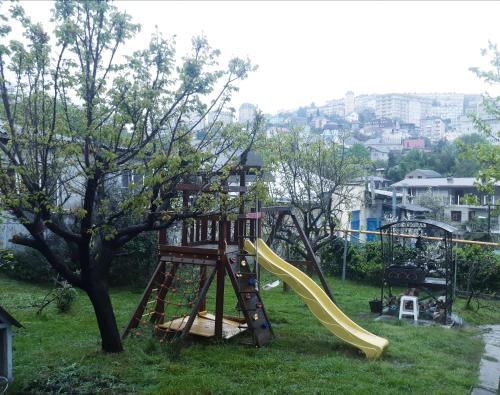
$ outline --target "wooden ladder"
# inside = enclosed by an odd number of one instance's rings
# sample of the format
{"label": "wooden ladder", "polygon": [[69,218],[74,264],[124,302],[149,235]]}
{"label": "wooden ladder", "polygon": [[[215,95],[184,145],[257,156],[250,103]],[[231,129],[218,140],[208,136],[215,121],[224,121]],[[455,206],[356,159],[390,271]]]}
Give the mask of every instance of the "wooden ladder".
{"label": "wooden ladder", "polygon": [[238,305],[244,316],[249,330],[252,334],[255,346],[260,347],[270,342],[273,336],[272,328],[267,316],[262,300],[259,293],[256,288],[256,275],[250,268],[249,260],[250,256],[246,254],[236,254],[228,254],[225,259],[226,271],[230,279],[238,300]]}

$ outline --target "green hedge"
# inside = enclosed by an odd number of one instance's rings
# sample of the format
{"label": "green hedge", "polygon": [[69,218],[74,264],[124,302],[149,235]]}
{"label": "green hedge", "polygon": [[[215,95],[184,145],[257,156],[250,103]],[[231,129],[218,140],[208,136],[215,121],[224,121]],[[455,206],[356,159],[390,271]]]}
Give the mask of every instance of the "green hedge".
{"label": "green hedge", "polygon": [[[457,261],[457,289],[462,290],[467,290],[467,285],[469,280],[473,290],[492,294],[500,292],[500,256],[491,249],[473,245],[467,245],[462,247],[455,247],[454,251]],[[383,267],[381,248],[380,242],[367,242],[363,244],[354,244],[348,243],[346,278],[364,282],[375,285],[380,285]],[[341,276],[344,247],[344,241],[339,238],[320,252],[322,268],[328,275]]]}

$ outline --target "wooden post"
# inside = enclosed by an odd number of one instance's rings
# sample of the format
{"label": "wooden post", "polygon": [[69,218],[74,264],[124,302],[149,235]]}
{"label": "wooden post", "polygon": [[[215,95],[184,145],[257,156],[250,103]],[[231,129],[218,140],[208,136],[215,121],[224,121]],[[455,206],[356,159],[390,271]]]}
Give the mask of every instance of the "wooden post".
{"label": "wooden post", "polygon": [[166,231],[167,230],[163,229],[159,231],[158,236],[158,243],[161,244],[166,244],[167,242]]}
{"label": "wooden post", "polygon": [[[164,314],[165,302],[165,298],[176,274],[179,264],[177,263],[173,263],[169,273],[165,273],[163,280],[159,286],[154,312],[151,316],[150,321],[156,324],[163,323],[164,321]],[[165,268],[166,271],[166,265]]]}
{"label": "wooden post", "polygon": [[205,242],[208,238],[208,221],[207,219],[203,219],[201,223],[201,240]]}
{"label": "wooden post", "polygon": [[308,254],[309,259],[312,261],[318,275],[323,288],[325,292],[334,303],[335,299],[331,291],[324,275],[321,269],[320,265],[307,237],[304,232],[297,219],[293,213],[289,213],[296,227],[300,237],[305,247]]}
{"label": "wooden post", "polygon": [[216,239],[217,233],[217,222],[216,220],[212,220],[211,223],[211,240],[213,243]]}
{"label": "wooden post", "polygon": [[197,311],[202,311],[206,310],[206,294],[205,296],[202,292],[206,284],[207,278],[206,276],[207,272],[207,266],[201,264],[200,268],[200,272],[199,291],[199,298],[201,299],[199,305],[199,310]]}
{"label": "wooden post", "polygon": [[283,219],[286,214],[285,212],[279,212],[278,217],[275,224],[272,228],[266,244],[269,246],[271,246],[275,238],[281,227],[283,220]]}
{"label": "wooden post", "polygon": [[[286,250],[286,254],[287,262],[291,261],[290,260],[290,246],[287,242],[285,246]],[[283,292],[285,292],[289,291],[289,287],[287,283],[283,281]]]}
{"label": "wooden post", "polygon": [[195,221],[192,221],[190,226],[189,235],[189,241],[191,245],[193,243],[195,239],[194,240],[195,232]]}
{"label": "wooden post", "polygon": [[[188,243],[188,233],[187,224],[185,220],[182,223],[182,228],[181,245],[186,246]],[[188,192],[187,191],[183,191],[183,208],[186,212],[188,210],[189,198]]]}
{"label": "wooden post", "polygon": [[200,220],[196,220],[195,225],[196,223],[196,230],[195,237],[195,241],[198,242],[200,241],[201,229],[201,224]]}
{"label": "wooden post", "polygon": [[217,282],[216,283],[216,295],[215,318],[215,328],[214,335],[216,340],[222,340],[223,336],[222,331],[224,303],[224,284],[225,268],[223,260],[226,248],[227,221],[224,215],[219,224],[219,253],[216,265],[217,274],[216,275]]}
{"label": "wooden post", "polygon": [[[243,188],[246,187],[246,177],[245,170],[242,169],[240,172],[240,201],[239,214],[241,215],[245,214],[245,205],[244,198],[245,192]],[[246,236],[246,222],[244,218],[240,218],[237,220],[238,226],[238,234],[239,238],[237,238],[240,251],[241,252],[243,251],[244,239],[245,234]]]}

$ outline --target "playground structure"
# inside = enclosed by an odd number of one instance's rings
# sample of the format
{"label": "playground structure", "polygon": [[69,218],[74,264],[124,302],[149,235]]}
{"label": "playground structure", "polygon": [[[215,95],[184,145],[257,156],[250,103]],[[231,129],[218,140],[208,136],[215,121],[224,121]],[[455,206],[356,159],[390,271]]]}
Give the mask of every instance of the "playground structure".
{"label": "playground structure", "polygon": [[393,286],[405,287],[413,293],[418,293],[418,302],[421,306],[420,310],[426,318],[436,320],[446,324],[450,322],[454,295],[456,269],[452,254],[453,242],[453,235],[457,232],[456,228],[444,223],[432,220],[419,219],[417,220],[404,220],[384,225],[380,229],[380,234],[384,267],[381,289],[381,300],[386,302],[385,312],[390,312],[391,302],[394,307],[395,297],[392,291]]}
{"label": "playground structure", "polygon": [[[188,334],[211,338],[220,341],[231,338],[244,332],[250,334],[254,345],[260,347],[270,342],[274,335],[272,327],[259,292],[260,266],[288,284],[304,301],[316,318],[331,332],[342,340],[358,348],[369,358],[379,357],[388,344],[387,340],[374,335],[358,326],[338,309],[316,257],[298,221],[290,207],[261,207],[261,203],[256,199],[250,203],[246,198],[249,191],[249,182],[261,168],[261,159],[250,152],[241,155],[240,162],[221,183],[222,187],[216,192],[208,185],[194,182],[179,184],[176,189],[182,196],[183,210],[187,212],[196,195],[202,193],[219,193],[220,211],[215,214],[197,216],[192,220],[182,222],[181,246],[167,245],[165,232],[160,232],[159,243],[159,262],[133,314],[122,335],[124,337],[134,330],[137,337],[149,330],[162,342],[181,344]],[[265,212],[277,213],[277,219],[267,242],[271,244],[285,217],[290,217],[304,245],[309,260],[287,263],[274,253],[262,239],[262,220]],[[237,307],[244,317],[224,316],[225,276],[229,278],[237,300]],[[215,280],[215,314],[207,313],[207,293]],[[224,195],[231,194],[239,196],[239,208],[231,210],[223,206]],[[319,277],[322,288],[296,266],[307,266]]]}

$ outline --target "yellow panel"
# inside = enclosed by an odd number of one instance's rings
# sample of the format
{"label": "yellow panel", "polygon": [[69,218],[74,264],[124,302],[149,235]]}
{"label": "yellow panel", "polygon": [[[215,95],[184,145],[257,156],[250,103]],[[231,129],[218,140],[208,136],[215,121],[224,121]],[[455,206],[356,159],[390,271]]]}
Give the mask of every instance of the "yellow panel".
{"label": "yellow panel", "polygon": [[[263,240],[258,239],[258,263],[268,271],[288,284],[305,302],[313,314],[329,331],[342,340],[358,348],[369,358],[378,358],[382,353],[389,343],[387,339],[375,335],[367,331],[348,318],[331,300],[321,287],[309,277],[301,271],[283,260],[270,249]],[[256,254],[255,246],[249,241],[245,240],[244,249],[251,254]]]}

